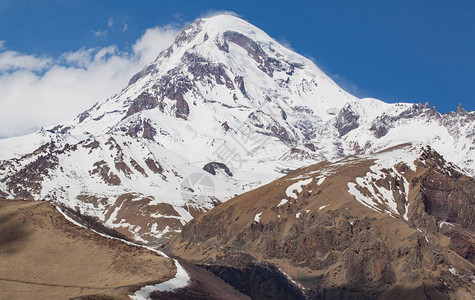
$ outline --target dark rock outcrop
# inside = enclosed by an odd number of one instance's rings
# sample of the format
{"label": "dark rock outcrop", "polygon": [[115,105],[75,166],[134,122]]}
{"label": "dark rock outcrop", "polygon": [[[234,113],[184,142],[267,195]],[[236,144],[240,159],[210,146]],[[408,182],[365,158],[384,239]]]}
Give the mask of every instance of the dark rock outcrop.
{"label": "dark rock outcrop", "polygon": [[157,97],[149,93],[145,92],[143,92],[134,100],[130,106],[124,119],[136,113],[141,111],[155,108],[158,104],[158,100]]}
{"label": "dark rock outcrop", "polygon": [[266,263],[253,262],[242,268],[236,268],[227,266],[213,265],[207,265],[201,266],[207,269],[242,293],[247,295],[252,299],[296,299],[307,299],[306,295],[301,292],[295,285],[291,283],[287,277],[283,274],[274,266]]}
{"label": "dark rock outcrop", "polygon": [[340,137],[345,135],[349,132],[355,129],[359,126],[358,119],[359,121],[359,116],[352,108],[348,103],[347,105],[346,105],[342,108],[338,114],[335,126],[336,126],[337,129]]}
{"label": "dark rock outcrop", "polygon": [[177,69],[172,69],[153,86],[154,91],[153,95],[149,92],[144,92],[135,99],[130,106],[124,119],[140,111],[152,109],[158,107],[159,107],[162,112],[165,106],[164,101],[165,98],[176,101],[175,108],[175,116],[186,120],[189,113],[189,107],[187,102],[185,101],[184,96],[192,87],[192,82],[186,77],[180,75]]}
{"label": "dark rock outcrop", "polygon": [[213,175],[216,175],[218,170],[222,170],[229,176],[233,176],[232,172],[230,170],[224,163],[216,162],[209,162],[211,163],[207,163],[203,168],[203,170]]}
{"label": "dark rock outcrop", "polygon": [[239,90],[240,90],[243,95],[243,96],[248,97],[245,87],[244,82],[244,78],[241,76],[236,76],[234,79],[234,81],[237,85]]}

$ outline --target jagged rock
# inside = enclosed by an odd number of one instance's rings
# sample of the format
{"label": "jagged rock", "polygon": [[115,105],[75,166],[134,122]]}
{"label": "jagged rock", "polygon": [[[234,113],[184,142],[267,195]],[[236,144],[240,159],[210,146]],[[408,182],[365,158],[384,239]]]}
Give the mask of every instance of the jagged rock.
{"label": "jagged rock", "polygon": [[158,104],[158,100],[157,97],[146,92],[143,92],[135,99],[129,108],[124,118],[126,118],[136,113],[147,109],[151,109],[155,108]]}
{"label": "jagged rock", "polygon": [[222,126],[222,127],[226,132],[230,130],[231,129],[226,120],[225,122],[223,122],[221,126]]}
{"label": "jagged rock", "polygon": [[216,175],[218,170],[222,170],[229,176],[233,176],[232,172],[230,170],[224,163],[216,162],[209,162],[211,163],[207,163],[203,168],[203,170],[213,175]]}
{"label": "jagged rock", "polygon": [[340,137],[345,135],[349,132],[355,129],[359,126],[358,119],[359,121],[359,115],[352,109],[350,105],[345,105],[340,111],[338,114],[335,125],[337,129],[340,136]]}
{"label": "jagged rock", "polygon": [[306,143],[308,144],[304,144],[304,146],[311,150],[313,152],[317,151],[316,150],[316,149],[315,145],[311,143]]}
{"label": "jagged rock", "polygon": [[466,109],[463,108],[462,103],[459,103],[458,107],[457,108],[457,113],[462,114],[466,114],[468,113]]}
{"label": "jagged rock", "polygon": [[234,78],[234,82],[237,84],[238,88],[241,92],[244,97],[248,97],[247,94],[244,83],[244,78],[241,76],[237,76]]}

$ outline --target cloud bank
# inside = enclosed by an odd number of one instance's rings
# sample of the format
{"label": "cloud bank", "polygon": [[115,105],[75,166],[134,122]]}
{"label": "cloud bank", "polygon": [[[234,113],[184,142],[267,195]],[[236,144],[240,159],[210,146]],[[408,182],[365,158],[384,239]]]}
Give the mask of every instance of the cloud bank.
{"label": "cloud bank", "polygon": [[[96,102],[104,100],[116,93],[126,86],[130,78],[147,64],[153,61],[160,51],[171,45],[179,29],[173,26],[169,25],[164,27],[149,28],[133,45],[130,51],[119,51],[117,47],[112,45],[104,48],[83,48],[65,53],[55,58],[22,53],[8,50],[4,41],[0,41],[0,138],[4,138],[26,134],[34,131],[41,127],[49,126],[70,119],[91,106]],[[111,18],[109,24],[114,25]]]}

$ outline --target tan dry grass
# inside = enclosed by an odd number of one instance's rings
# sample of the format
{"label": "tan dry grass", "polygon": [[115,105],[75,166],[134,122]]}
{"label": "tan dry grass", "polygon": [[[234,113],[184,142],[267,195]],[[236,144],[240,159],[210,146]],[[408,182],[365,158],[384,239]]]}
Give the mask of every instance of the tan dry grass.
{"label": "tan dry grass", "polygon": [[127,299],[127,295],[145,284],[165,281],[173,277],[176,271],[176,267],[171,259],[162,257],[151,251],[101,236],[87,229],[76,226],[68,221],[48,202],[33,202],[10,200],[0,200],[0,299],[63,299],[85,295],[98,294],[104,297],[122,298]]}

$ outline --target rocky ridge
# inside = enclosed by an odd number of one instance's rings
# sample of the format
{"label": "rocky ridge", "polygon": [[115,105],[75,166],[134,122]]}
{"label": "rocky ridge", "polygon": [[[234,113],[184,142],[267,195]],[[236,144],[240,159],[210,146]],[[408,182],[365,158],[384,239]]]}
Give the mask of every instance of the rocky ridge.
{"label": "rocky ridge", "polygon": [[167,243],[165,249],[195,262],[213,266],[242,269],[257,261],[273,264],[302,286],[309,297],[319,299],[352,299],[356,298],[375,299],[393,299],[401,297],[447,299],[469,299],[474,293],[475,279],[474,248],[475,244],[474,215],[475,202],[475,179],[464,175],[429,146],[405,144],[371,155],[349,157],[338,161],[326,162],[299,169],[280,179],[230,200],[195,218],[184,227],[181,236]]}

